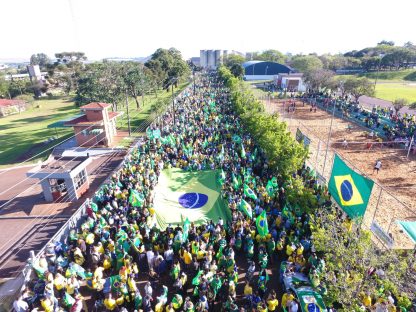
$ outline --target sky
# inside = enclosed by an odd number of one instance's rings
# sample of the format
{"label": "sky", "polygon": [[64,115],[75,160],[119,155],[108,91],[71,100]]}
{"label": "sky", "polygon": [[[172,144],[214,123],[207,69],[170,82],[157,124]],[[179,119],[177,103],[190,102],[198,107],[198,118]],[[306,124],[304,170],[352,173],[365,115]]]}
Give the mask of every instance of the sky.
{"label": "sky", "polygon": [[150,55],[158,48],[167,48],[174,47],[181,51],[185,58],[199,56],[200,49],[225,49],[245,52],[277,49],[284,53],[340,53],[375,45],[382,40],[394,41],[399,46],[408,41],[416,43],[416,27],[414,23],[414,12],[416,12],[416,0],[342,0],[260,0],[254,1],[238,0],[35,0],[0,0],[0,27],[1,31],[0,48],[0,60],[9,59],[29,59],[32,54],[42,52],[53,58],[55,52],[70,51],[83,51],[90,60],[96,60],[108,57],[141,57]]}

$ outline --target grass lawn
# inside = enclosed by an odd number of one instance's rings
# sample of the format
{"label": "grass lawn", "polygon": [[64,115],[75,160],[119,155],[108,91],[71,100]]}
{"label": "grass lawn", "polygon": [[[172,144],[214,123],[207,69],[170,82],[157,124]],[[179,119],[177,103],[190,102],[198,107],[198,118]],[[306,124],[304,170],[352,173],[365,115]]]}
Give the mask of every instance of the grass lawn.
{"label": "grass lawn", "polygon": [[[148,94],[144,96],[144,106],[141,97],[139,97],[139,101],[141,106],[138,110],[134,99],[129,99],[129,106],[130,120],[132,135],[135,136],[142,134],[138,133],[137,129],[141,124],[144,121],[153,113],[152,106],[156,105],[156,103],[160,103],[160,105],[165,105],[171,102],[172,96],[171,89],[168,93],[164,90],[159,90],[158,92],[157,99],[154,94],[155,93]],[[117,129],[124,131],[128,131],[128,127],[126,107],[124,102],[123,105],[119,105],[119,110],[124,112],[123,116],[117,120]],[[185,83],[179,84],[177,88],[174,88],[174,95],[175,97],[190,83],[186,82]]]}
{"label": "grass lawn", "polygon": [[[68,137],[74,132],[71,128],[47,128],[48,125],[71,116],[78,114],[79,110],[72,101],[70,97],[56,97],[53,99],[45,99],[37,100],[28,105],[28,109],[22,113],[0,118],[0,167],[4,167],[21,162],[25,159],[21,158],[26,154],[34,155],[47,149]],[[45,158],[50,154],[46,152],[32,160],[35,161]],[[59,137],[59,139],[46,144],[48,139],[54,137]]]}
{"label": "grass lawn", "polygon": [[[57,128],[48,128],[48,126],[56,122],[76,115],[80,113],[79,109],[74,103],[71,98],[62,96],[51,99],[44,99],[35,101],[29,105],[27,110],[22,113],[0,118],[0,169],[23,162],[26,159],[39,153],[43,153],[27,163],[36,162],[47,158],[52,150],[51,147],[68,138],[73,135],[73,127]],[[156,103],[169,103],[171,100],[171,91],[168,92],[160,90],[157,99],[154,94],[149,94],[144,97],[144,105],[140,102],[141,106],[139,110],[136,108],[136,104],[133,99],[129,99],[129,106],[132,132],[139,127],[141,123],[147,119],[153,112],[152,106]],[[119,110],[124,112],[124,115],[118,119],[117,125],[117,129],[127,131],[127,117],[125,103],[119,105]],[[174,89],[174,96],[178,95],[189,83],[183,83]],[[127,139],[120,144],[127,147],[133,141],[127,138]],[[131,134],[135,136],[141,134],[137,131]],[[51,138],[58,138],[50,142],[46,141]]]}
{"label": "grass lawn", "polygon": [[337,77],[344,77],[344,79],[346,79],[350,77],[367,77],[371,81],[375,82],[376,76],[378,79],[378,81],[389,82],[408,82],[415,81],[416,83],[416,70],[412,69],[405,69],[407,70],[391,71],[380,71],[377,75],[377,71],[369,72],[364,73],[355,75],[337,75]]}
{"label": "grass lawn", "polygon": [[382,99],[393,101],[398,98],[403,98],[408,100],[410,105],[411,104],[416,102],[416,83],[405,83],[377,83],[376,88],[376,97]]}

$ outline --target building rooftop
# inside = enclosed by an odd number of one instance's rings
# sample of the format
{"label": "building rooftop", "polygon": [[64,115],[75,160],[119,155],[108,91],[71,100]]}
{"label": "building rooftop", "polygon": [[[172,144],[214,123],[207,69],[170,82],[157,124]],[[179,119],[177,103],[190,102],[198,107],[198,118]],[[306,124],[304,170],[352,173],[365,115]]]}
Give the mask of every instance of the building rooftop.
{"label": "building rooftop", "polygon": [[89,157],[58,157],[44,163],[40,166],[40,171],[38,167],[36,170],[36,173],[54,173],[59,174],[64,173],[68,173],[72,171],[81,164],[85,162],[85,161],[89,159]]}
{"label": "building rooftop", "polygon": [[90,110],[88,109],[97,110],[102,110],[110,106],[111,106],[111,104],[98,102],[91,102],[91,103],[81,106],[80,109],[85,109]]}
{"label": "building rooftop", "polygon": [[73,126],[77,125],[81,126],[86,125],[86,126],[91,125],[101,125],[103,124],[103,120],[92,121],[88,120],[87,116],[85,115],[83,115],[71,120],[64,123],[65,126]]}
{"label": "building rooftop", "polygon": [[25,104],[25,101],[21,100],[4,99],[0,99],[0,106],[6,107],[4,106],[18,105]]}

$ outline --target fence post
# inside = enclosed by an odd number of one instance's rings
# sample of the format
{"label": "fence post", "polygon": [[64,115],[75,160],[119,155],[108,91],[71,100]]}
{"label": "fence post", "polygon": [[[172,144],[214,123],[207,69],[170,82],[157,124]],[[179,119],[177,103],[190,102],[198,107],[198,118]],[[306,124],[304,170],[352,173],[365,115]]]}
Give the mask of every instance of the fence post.
{"label": "fence post", "polygon": [[376,206],[373,216],[372,221],[373,223],[376,215],[377,209],[378,211],[379,204],[381,197],[383,189],[384,188],[380,187],[380,190]]}

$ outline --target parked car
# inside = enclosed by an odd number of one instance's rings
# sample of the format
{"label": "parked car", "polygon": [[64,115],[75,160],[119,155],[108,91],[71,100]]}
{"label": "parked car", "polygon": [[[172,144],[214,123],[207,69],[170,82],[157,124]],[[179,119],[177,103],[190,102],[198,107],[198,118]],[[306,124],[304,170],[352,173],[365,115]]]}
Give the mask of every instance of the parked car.
{"label": "parked car", "polygon": [[283,260],[280,267],[280,277],[286,291],[292,291],[295,295],[299,303],[302,312],[323,312],[327,310],[322,297],[318,292],[314,290],[309,279],[305,274],[298,272],[294,272],[286,273],[286,267],[292,263]]}

